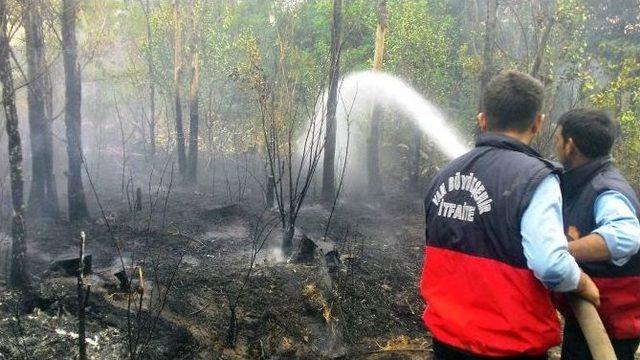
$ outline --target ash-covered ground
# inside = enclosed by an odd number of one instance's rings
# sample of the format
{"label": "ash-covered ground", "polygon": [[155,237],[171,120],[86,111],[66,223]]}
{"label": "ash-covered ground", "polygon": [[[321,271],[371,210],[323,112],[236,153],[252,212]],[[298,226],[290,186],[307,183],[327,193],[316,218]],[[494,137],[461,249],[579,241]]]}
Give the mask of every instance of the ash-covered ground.
{"label": "ash-covered ground", "polygon": [[[417,292],[424,243],[420,202],[387,197],[375,201],[351,200],[338,203],[328,231],[326,226],[330,211],[321,205],[311,203],[302,210],[296,232],[293,257],[285,257],[280,249],[281,231],[275,210],[265,211],[259,198],[237,202],[215,201],[208,195],[191,191],[173,189],[165,205],[164,189],[155,196],[144,196],[142,212],[130,211],[127,201],[118,196],[103,200],[104,216],[95,208],[92,220],[80,224],[34,221],[29,223],[29,254],[37,298],[24,305],[18,294],[3,291],[0,303],[0,358],[72,358],[77,356],[77,281],[75,277],[50,267],[57,260],[78,257],[79,231],[87,232],[87,252],[92,258],[92,272],[84,280],[92,286],[87,306],[87,339],[89,356],[96,359],[119,359],[133,352],[136,358],[162,359],[191,358],[212,359],[277,358],[424,358],[429,355],[430,338],[421,324],[420,316],[423,306]],[[317,246],[311,259],[298,258],[297,253],[302,237],[310,238]],[[114,276],[124,263],[132,282],[128,288]],[[258,238],[265,240],[261,248],[255,247]],[[235,322],[231,316],[232,306],[235,310]]]}

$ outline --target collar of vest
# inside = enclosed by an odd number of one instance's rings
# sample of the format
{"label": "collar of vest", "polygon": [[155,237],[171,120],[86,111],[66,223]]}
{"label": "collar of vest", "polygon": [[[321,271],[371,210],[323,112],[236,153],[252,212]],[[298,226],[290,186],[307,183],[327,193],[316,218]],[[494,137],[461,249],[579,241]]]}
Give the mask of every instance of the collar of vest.
{"label": "collar of vest", "polygon": [[476,142],[476,147],[487,146],[516,151],[528,154],[528,155],[539,158],[542,158],[540,154],[535,150],[529,146],[518,140],[509,136],[496,133],[484,133],[479,136]]}
{"label": "collar of vest", "polygon": [[566,171],[562,176],[562,191],[564,195],[570,197],[578,193],[598,172],[612,163],[612,159],[609,155],[594,159],[576,168]]}

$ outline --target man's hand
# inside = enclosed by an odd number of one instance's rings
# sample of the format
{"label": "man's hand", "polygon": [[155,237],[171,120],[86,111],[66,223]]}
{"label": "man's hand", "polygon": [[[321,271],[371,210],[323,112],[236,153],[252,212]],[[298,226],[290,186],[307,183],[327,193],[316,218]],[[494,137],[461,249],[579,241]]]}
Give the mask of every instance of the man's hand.
{"label": "man's hand", "polygon": [[592,303],[597,307],[600,305],[600,295],[599,290],[596,285],[590,277],[582,271],[580,278],[577,289],[576,288],[575,294],[579,296]]}
{"label": "man's hand", "polygon": [[574,226],[571,226],[567,229],[567,233],[566,234],[569,242],[576,240],[580,238],[580,233],[578,229]]}

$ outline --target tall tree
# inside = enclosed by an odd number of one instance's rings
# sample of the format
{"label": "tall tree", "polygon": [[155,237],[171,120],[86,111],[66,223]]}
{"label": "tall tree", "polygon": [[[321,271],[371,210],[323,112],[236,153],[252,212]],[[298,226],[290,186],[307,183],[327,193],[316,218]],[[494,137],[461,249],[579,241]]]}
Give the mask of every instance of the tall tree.
{"label": "tall tree", "polygon": [[88,213],[82,181],[82,164],[83,160],[82,151],[81,106],[81,78],[80,69],[77,59],[77,45],[75,29],[78,0],[63,0],[62,23],[63,58],[65,77],[65,117],[68,163],[67,183],[69,216],[69,220],[79,220],[87,217]]}
{"label": "tall tree", "polygon": [[[192,24],[191,49],[191,80],[189,92],[189,108],[190,112],[189,135],[189,147],[187,177],[187,183],[192,184],[197,184],[198,150],[199,122],[199,90],[200,70],[199,47],[200,43],[198,23],[195,17],[195,10],[191,18]],[[192,8],[195,8],[195,4],[193,4]]]}
{"label": "tall tree", "polygon": [[[384,109],[375,98],[371,117],[371,121],[369,137],[367,143],[367,157],[368,181],[369,192],[375,195],[379,195],[383,193],[382,180],[380,170],[379,157],[379,153],[381,130],[380,130],[382,119],[384,116]],[[386,4],[386,0],[380,0],[378,4],[378,23],[375,38],[375,48],[373,66],[373,71],[380,71],[383,65],[385,41],[388,14]]]}
{"label": "tall tree", "polygon": [[484,47],[482,59],[482,70],[480,76],[480,107],[482,107],[484,90],[494,73],[494,50],[496,26],[497,0],[486,0],[486,18],[485,25],[486,25],[484,41]]}
{"label": "tall tree", "polygon": [[153,43],[151,23],[151,11],[150,0],[146,0],[143,4],[143,0],[140,0],[145,17],[145,21],[147,41],[147,52],[146,56],[148,71],[149,99],[150,108],[149,111],[149,136],[151,157],[154,158],[156,151],[156,114],[155,97],[156,93],[155,86],[155,66],[153,58]]}
{"label": "tall tree", "polygon": [[327,103],[325,133],[325,141],[323,167],[322,199],[325,203],[329,203],[333,201],[335,194],[335,159],[336,137],[336,113],[338,102],[338,90],[340,67],[341,39],[341,24],[342,0],[334,0],[333,5],[333,11],[331,27],[330,52],[329,86],[327,98]]}
{"label": "tall tree", "polygon": [[58,217],[58,207],[57,192],[53,172],[53,150],[50,112],[46,110],[52,97],[47,93],[52,90],[47,86],[48,75],[49,70],[45,60],[45,54],[44,39],[42,27],[43,20],[41,14],[41,0],[22,1],[22,9],[23,25],[25,30],[28,85],[28,117],[29,121],[32,167],[32,178],[28,206],[29,213],[36,216]]}
{"label": "tall tree", "polygon": [[9,280],[13,287],[24,288],[28,286],[29,282],[26,260],[26,250],[23,191],[22,162],[22,155],[21,140],[19,131],[17,111],[15,101],[15,90],[10,62],[10,44],[8,32],[8,12],[6,0],[0,0],[0,81],[3,87],[2,96],[2,101],[6,124],[6,129],[8,137],[8,147],[13,214],[11,233],[12,237],[12,262]]}
{"label": "tall tree", "polygon": [[180,174],[184,177],[186,173],[186,155],[182,108],[180,91],[181,83],[181,60],[182,46],[181,41],[182,35],[180,21],[179,0],[174,0],[174,83],[174,95],[175,117],[176,136],[178,156],[178,166]]}

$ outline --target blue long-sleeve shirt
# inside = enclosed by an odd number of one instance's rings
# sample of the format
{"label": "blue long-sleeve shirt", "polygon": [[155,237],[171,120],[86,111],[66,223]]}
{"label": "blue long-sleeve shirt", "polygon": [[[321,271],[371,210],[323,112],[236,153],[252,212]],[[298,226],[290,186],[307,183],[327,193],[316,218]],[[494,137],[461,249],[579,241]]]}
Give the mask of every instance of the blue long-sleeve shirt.
{"label": "blue long-sleeve shirt", "polygon": [[568,245],[564,230],[562,210],[562,196],[558,177],[552,174],[543,180],[535,191],[530,203],[523,215],[521,221],[521,231],[524,254],[527,260],[527,266],[532,270],[534,274],[545,286],[554,291],[563,292],[573,291],[577,288],[581,273],[577,263],[568,251]]}
{"label": "blue long-sleeve shirt", "polygon": [[602,236],[611,255],[611,262],[618,266],[624,265],[631,257],[637,253],[640,248],[640,224],[636,215],[636,210],[629,200],[625,196],[618,192],[614,191],[606,191],[598,196],[594,204],[594,215],[597,228],[593,232]]}

